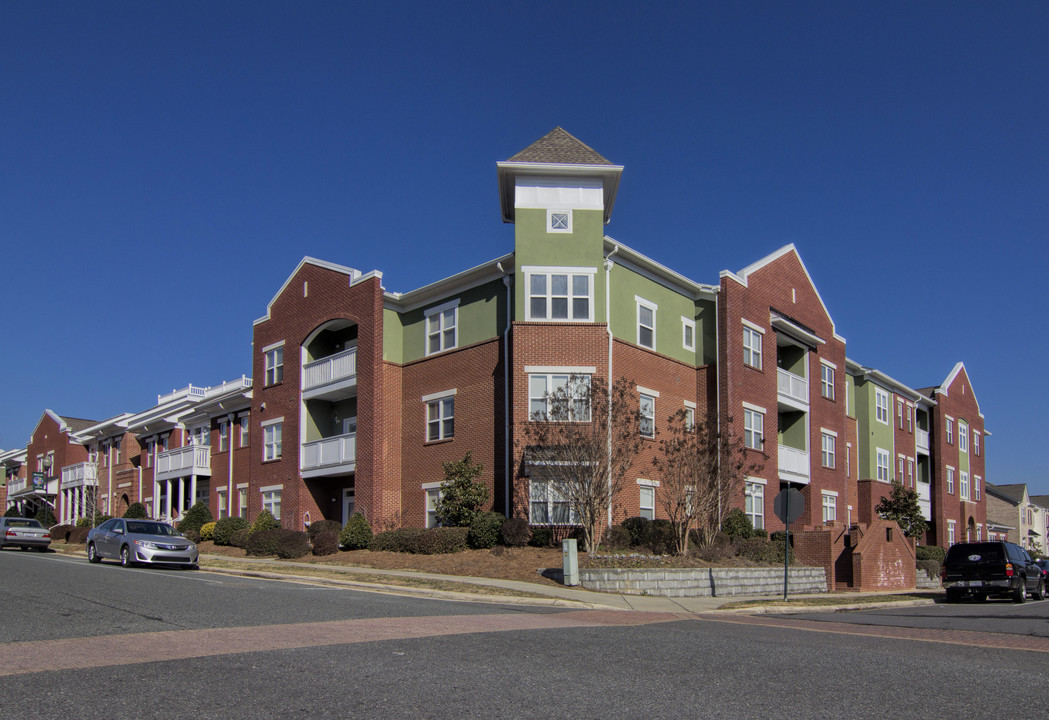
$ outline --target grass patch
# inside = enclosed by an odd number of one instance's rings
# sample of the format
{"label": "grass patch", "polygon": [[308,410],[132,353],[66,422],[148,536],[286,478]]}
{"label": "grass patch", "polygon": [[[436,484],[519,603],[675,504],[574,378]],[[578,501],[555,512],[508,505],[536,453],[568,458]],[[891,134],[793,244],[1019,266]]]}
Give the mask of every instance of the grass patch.
{"label": "grass patch", "polygon": [[719,609],[743,609],[755,607],[790,608],[849,606],[882,603],[900,603],[932,599],[943,594],[921,593],[905,593],[903,594],[874,594],[840,595],[824,597],[815,597],[809,596],[792,599],[788,596],[788,600],[752,600],[726,603]]}

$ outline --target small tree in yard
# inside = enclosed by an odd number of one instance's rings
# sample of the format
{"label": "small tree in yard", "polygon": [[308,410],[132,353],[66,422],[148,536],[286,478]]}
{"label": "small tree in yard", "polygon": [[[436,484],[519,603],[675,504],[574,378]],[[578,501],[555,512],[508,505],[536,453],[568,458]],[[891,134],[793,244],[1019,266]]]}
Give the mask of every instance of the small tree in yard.
{"label": "small tree in yard", "polygon": [[890,496],[881,500],[874,510],[884,519],[896,521],[908,538],[921,538],[927,530],[927,522],[922,514],[919,504],[917,491],[905,488],[901,482],[894,479]]}
{"label": "small tree in yard", "polygon": [[705,546],[711,545],[730,507],[733,498],[739,496],[746,476],[759,472],[763,465],[752,461],[742,438],[733,432],[732,418],[728,418],[720,425],[714,420],[691,422],[683,409],[668,418],[668,428],[660,442],[660,453],[652,460],[661,484],[656,498],[674,527],[677,554],[686,555],[689,549],[689,534],[693,528],[697,529]]}
{"label": "small tree in yard", "polygon": [[468,527],[476,515],[488,500],[489,492],[485,485],[476,481],[483,471],[483,466],[472,461],[472,454],[468,451],[463,460],[442,464],[445,476],[435,508],[437,522],[443,526]]}
{"label": "small tree in yard", "polygon": [[[587,552],[596,552],[603,533],[599,528],[606,523],[613,502],[620,492],[623,479],[641,447],[639,400],[632,382],[620,377],[610,388],[604,379],[573,375],[560,382],[554,377],[555,387],[538,403],[534,398],[529,422],[525,426],[526,462],[544,468],[543,478],[532,477],[530,503],[542,502],[541,492],[549,492],[555,515],[549,520],[556,523],[578,522],[582,529],[584,547]],[[566,516],[556,517],[559,510]]]}

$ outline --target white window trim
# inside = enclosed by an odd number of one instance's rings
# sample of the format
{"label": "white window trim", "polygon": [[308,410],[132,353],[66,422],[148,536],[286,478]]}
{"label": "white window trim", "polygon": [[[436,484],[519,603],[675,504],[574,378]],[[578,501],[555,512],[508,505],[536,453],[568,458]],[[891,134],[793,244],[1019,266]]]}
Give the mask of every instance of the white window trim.
{"label": "white window trim", "polygon": [[755,323],[744,318],[741,319],[742,324],[747,327],[762,335],[766,334],[766,330],[759,325]]}
{"label": "white window trim", "polygon": [[[764,439],[765,441],[764,424],[766,415],[763,409],[759,409],[758,406],[753,406],[743,402],[744,410],[744,435],[745,447],[753,450],[764,451]],[[761,418],[759,433],[760,446],[754,447],[746,444],[746,440],[748,429],[746,426],[746,420],[747,416],[746,409],[759,415]]]}
{"label": "white window trim", "polygon": [[[545,402],[546,406],[544,412],[546,419],[550,419],[550,394],[557,391],[553,384],[553,378],[558,375],[567,376],[566,388],[574,376],[578,378],[585,377],[589,387],[592,387],[593,375],[575,372],[529,372],[527,377],[528,405],[528,419],[532,420],[532,401],[541,399],[532,395],[532,378],[539,376],[546,377],[547,387]],[[576,418],[572,407],[569,408],[569,418],[566,422],[589,422],[592,418],[592,408],[588,402],[586,410],[586,418]],[[571,401],[576,402],[580,398],[573,397]]]}
{"label": "white window trim", "polygon": [[955,494],[955,486],[956,468],[950,465],[946,466],[945,479],[945,489],[948,494]]}
{"label": "white window trim", "polygon": [[[886,450],[876,446],[876,480],[883,482],[891,482],[891,454]],[[882,468],[881,461],[883,457],[885,459],[885,463],[884,467],[886,472],[886,476],[884,479],[879,476]]]}
{"label": "white window trim", "polygon": [[[278,484],[276,485],[264,486],[259,488],[260,493],[272,492],[278,490],[283,490],[283,484]],[[239,484],[237,488],[241,487]]]}
{"label": "white window trim", "polygon": [[644,387],[645,386],[636,385],[636,389],[639,394],[649,395],[654,398],[660,398],[660,392]]}
{"label": "white window trim", "polygon": [[[755,328],[748,321],[744,321],[744,329],[742,341],[743,351],[743,356],[742,358],[744,366],[762,370],[764,365],[764,350],[763,346],[764,340],[764,332]],[[757,334],[757,349],[755,350],[752,346],[747,344],[747,328]],[[750,362],[748,363],[746,359],[748,350],[753,361],[756,357],[757,363]]]}
{"label": "white window trim", "polygon": [[[656,412],[655,407],[658,396],[642,391],[639,398],[639,409],[641,425],[641,436],[647,438],[653,439],[655,436]],[[645,403],[645,398],[651,399],[652,412],[651,417],[644,416],[643,407]],[[644,424],[647,419],[651,422],[650,432],[645,432]]]}
{"label": "white window trim", "polygon": [[457,394],[457,388],[433,393],[421,397],[421,401],[425,403],[428,402],[454,396]]}
{"label": "white window trim", "polygon": [[[648,349],[655,350],[657,346],[658,305],[642,297],[635,295],[636,321],[636,343],[640,346]],[[641,320],[641,312],[642,308],[651,310],[652,314],[652,324],[651,329],[652,337],[652,341],[651,345],[646,345],[642,343],[641,336],[642,327]]]}
{"label": "white window trim", "polygon": [[686,408],[690,408],[694,410],[697,409],[697,403],[689,400],[684,400],[683,403]]}
{"label": "white window trim", "polygon": [[645,478],[636,478],[636,484],[640,486],[646,486],[650,487],[657,488],[661,487],[661,481],[657,480],[653,480]]}
{"label": "white window trim", "polygon": [[547,374],[592,375],[596,374],[597,368],[593,366],[525,366],[523,371],[527,374]]}
{"label": "white window trim", "polygon": [[[424,312],[425,356],[430,356],[458,348],[459,333],[458,310],[460,299],[456,298],[440,305],[427,308]],[[455,310],[452,328],[454,332],[454,340],[447,348],[444,344],[444,334],[447,329],[441,324],[436,333],[440,340],[440,347],[436,350],[431,350],[430,343],[430,321],[433,316],[443,317],[443,313],[448,310]]]}
{"label": "white window trim", "polygon": [[[455,416],[454,399],[457,391],[453,390],[434,394],[434,396],[424,396],[423,400],[426,409],[424,415],[425,422],[424,431],[424,442],[433,443],[454,439],[454,420]],[[445,400],[453,399],[451,415],[447,417],[444,413]],[[436,406],[438,410],[436,420],[430,420],[430,406]],[[448,420],[452,421],[453,428],[450,434],[445,434],[445,425]],[[432,424],[437,426],[437,437],[430,437],[430,428]]]}
{"label": "white window trim", "polygon": [[262,351],[264,354],[271,351],[285,346],[285,339],[277,342],[273,343],[262,348]]}
{"label": "white window trim", "polygon": [[[696,343],[695,328],[696,326],[694,321],[682,316],[682,343],[683,349],[694,352]],[[687,330],[691,329],[692,341],[690,345],[687,340],[688,336]]]}
{"label": "white window trim", "polygon": [[282,416],[280,417],[260,422],[260,426],[264,428],[268,426],[284,422],[284,417]]}
{"label": "white window trim", "polygon": [[[588,322],[594,322],[595,304],[594,300],[596,268],[590,267],[541,266],[523,266],[522,271],[524,276],[525,316],[526,321],[579,323]],[[548,317],[540,318],[531,318],[531,276],[535,274],[551,275],[555,274],[580,275],[589,275],[588,292],[588,317],[584,319],[569,318],[556,320]],[[571,277],[569,277],[569,305],[571,306]],[[571,316],[571,307],[569,307],[569,313]]]}
{"label": "white window trim", "polygon": [[[573,213],[572,209],[554,208],[547,208],[547,218],[546,229],[547,233],[556,233],[563,234],[572,232],[573,222]],[[567,228],[553,228],[553,214],[567,214]]]}
{"label": "white window trim", "polygon": [[[879,387],[875,387],[875,399],[876,421],[884,425],[890,425],[890,419],[891,396],[889,392]],[[880,415],[883,406],[878,402],[882,397],[885,401],[884,406],[885,415],[884,420]]]}
{"label": "white window trim", "polygon": [[[836,400],[836,394],[837,368],[835,364],[821,359],[820,362],[821,367],[820,380],[821,393],[822,397],[831,400]],[[824,367],[831,371],[830,393],[828,394],[824,393],[824,381],[822,368]]]}

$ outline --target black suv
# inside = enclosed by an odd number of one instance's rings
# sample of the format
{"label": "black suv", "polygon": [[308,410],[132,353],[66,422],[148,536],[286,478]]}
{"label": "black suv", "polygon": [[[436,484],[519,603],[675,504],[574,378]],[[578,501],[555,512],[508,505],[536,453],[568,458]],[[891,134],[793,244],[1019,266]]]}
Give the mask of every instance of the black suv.
{"label": "black suv", "polygon": [[1028,591],[1034,600],[1042,600],[1045,593],[1045,582],[1041,569],[1035,564],[1026,550],[1010,542],[992,541],[994,542],[960,543],[949,547],[940,576],[949,602],[958,602],[963,594],[971,593],[976,600],[985,600],[988,596],[1011,597],[1016,604],[1025,602]]}

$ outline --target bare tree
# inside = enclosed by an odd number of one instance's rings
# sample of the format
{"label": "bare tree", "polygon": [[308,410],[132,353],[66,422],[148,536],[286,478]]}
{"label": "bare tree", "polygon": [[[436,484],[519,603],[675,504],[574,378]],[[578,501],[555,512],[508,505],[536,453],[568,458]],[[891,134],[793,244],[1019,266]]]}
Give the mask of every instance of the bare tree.
{"label": "bare tree", "polygon": [[759,472],[763,464],[751,462],[742,438],[734,434],[730,417],[719,427],[716,420],[693,421],[682,409],[669,417],[667,430],[660,442],[660,451],[652,461],[660,481],[658,501],[674,527],[677,554],[686,555],[689,549],[689,534],[693,528],[698,529],[704,546],[709,546],[713,541],[724,517],[730,508],[733,498],[739,496],[745,476]]}
{"label": "bare tree", "polygon": [[613,502],[620,492],[623,478],[641,447],[639,401],[631,382],[621,377],[610,388],[603,379],[582,375],[572,375],[554,379],[553,386],[540,398],[533,396],[529,422],[524,427],[526,472],[531,476],[530,501],[536,513],[552,524],[579,524],[582,528],[586,552],[596,552],[600,542],[602,524],[606,522]]}

